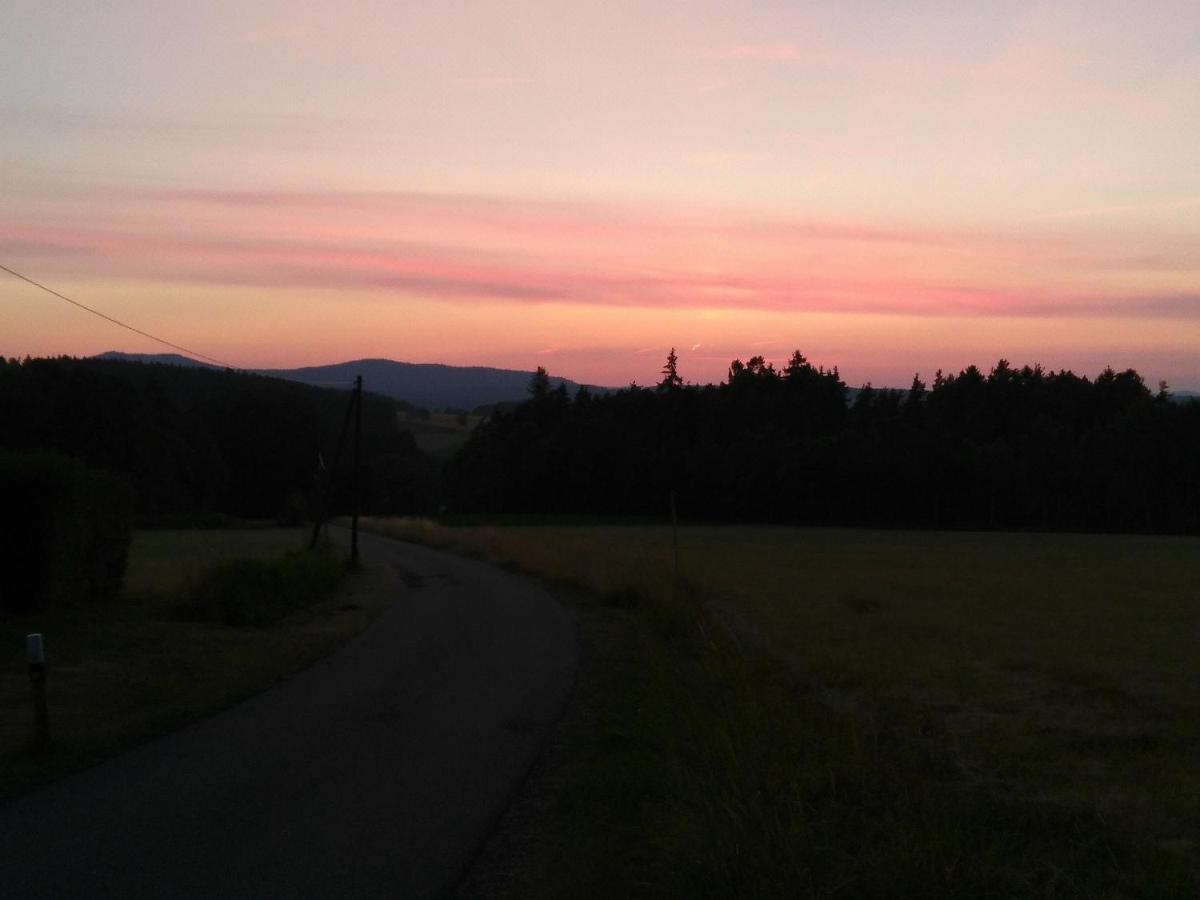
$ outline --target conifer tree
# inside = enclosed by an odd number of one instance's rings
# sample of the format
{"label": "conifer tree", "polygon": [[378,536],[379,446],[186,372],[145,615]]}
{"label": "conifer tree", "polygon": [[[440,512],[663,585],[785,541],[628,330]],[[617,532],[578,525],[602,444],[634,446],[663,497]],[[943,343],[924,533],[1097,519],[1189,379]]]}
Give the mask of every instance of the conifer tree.
{"label": "conifer tree", "polygon": [[669,353],[665,364],[662,370],[663,378],[659,385],[660,389],[667,390],[672,390],[682,386],[683,381],[677,370],[677,365],[678,359],[674,347],[672,347]]}

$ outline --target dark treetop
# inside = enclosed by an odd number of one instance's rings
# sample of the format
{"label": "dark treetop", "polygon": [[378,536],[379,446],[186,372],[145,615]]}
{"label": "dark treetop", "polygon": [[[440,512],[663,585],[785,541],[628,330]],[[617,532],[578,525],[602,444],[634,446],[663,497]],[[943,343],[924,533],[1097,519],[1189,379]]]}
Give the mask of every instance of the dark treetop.
{"label": "dark treetop", "polygon": [[662,515],[674,490],[683,514],[699,518],[774,520],[797,523],[921,527],[1059,529],[1200,532],[1200,402],[1171,402],[1164,387],[1152,394],[1136,371],[1105,371],[1094,379],[1030,366],[1017,369],[1002,359],[987,374],[972,366],[955,375],[937,374],[930,386],[915,377],[908,391],[861,387],[852,399],[837,370],[813,367],[798,351],[781,371],[757,357],[732,363],[724,384],[684,386],[670,357],[661,383],[654,388],[631,388],[607,395],[542,388],[513,411],[499,411],[481,425],[444,474],[447,503],[456,511]]}

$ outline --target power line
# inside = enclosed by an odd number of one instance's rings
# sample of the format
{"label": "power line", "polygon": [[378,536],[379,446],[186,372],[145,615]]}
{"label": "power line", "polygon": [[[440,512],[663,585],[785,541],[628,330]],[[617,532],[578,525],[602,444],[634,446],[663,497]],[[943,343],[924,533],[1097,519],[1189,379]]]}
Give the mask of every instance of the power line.
{"label": "power line", "polygon": [[145,337],[192,357],[214,363],[223,367],[235,369],[241,368],[231,363],[197,352],[149,333],[110,316],[93,308],[68,297],[0,263],[0,269],[68,303],[109,322],[141,336]]}

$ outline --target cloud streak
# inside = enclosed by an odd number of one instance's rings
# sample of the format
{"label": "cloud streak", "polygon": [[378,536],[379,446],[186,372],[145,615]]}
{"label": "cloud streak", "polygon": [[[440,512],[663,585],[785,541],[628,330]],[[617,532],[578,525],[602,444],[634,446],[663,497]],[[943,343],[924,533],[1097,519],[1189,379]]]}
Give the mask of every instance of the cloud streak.
{"label": "cloud streak", "polygon": [[[844,221],[751,217],[729,210],[526,200],[460,195],[113,189],[89,194],[91,203],[67,191],[61,203],[0,218],[0,252],[9,260],[28,261],[39,273],[164,282],[348,292],[459,303],[549,304],[654,309],[699,309],[958,317],[1082,317],[1200,318],[1193,283],[1200,261],[1183,245],[1138,252],[1083,236],[1037,233]],[[1105,270],[1103,283],[1091,275]]]}
{"label": "cloud streak", "polygon": [[1186,209],[1200,208],[1200,197],[1186,197],[1182,198],[1154,203],[1116,205],[1100,207],[1088,207],[1050,212],[1034,217],[1034,221],[1120,216],[1133,214],[1158,213]]}

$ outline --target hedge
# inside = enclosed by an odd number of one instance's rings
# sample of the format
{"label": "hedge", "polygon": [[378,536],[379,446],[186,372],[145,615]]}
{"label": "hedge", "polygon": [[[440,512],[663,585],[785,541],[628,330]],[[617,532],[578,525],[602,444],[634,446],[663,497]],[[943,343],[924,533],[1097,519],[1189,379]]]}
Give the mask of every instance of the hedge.
{"label": "hedge", "polygon": [[54,454],[20,454],[0,452],[0,564],[4,568],[0,583],[0,612],[26,612],[61,606],[113,602],[119,597],[132,531],[133,493],[128,483],[114,474],[89,468],[74,459]]}

